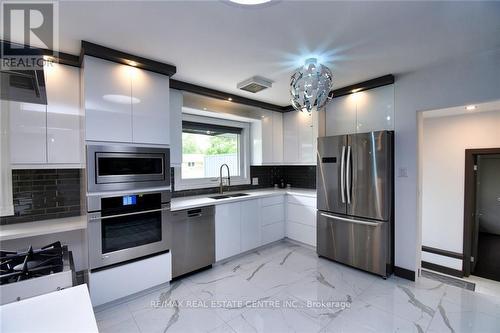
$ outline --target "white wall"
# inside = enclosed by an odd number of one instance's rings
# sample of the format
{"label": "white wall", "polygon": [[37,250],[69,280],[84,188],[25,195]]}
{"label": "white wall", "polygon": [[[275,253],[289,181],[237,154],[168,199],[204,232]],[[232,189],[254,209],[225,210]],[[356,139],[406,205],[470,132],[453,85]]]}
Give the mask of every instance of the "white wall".
{"label": "white wall", "polygon": [[[395,205],[396,209],[395,240],[395,264],[400,267],[416,271],[420,267],[421,255],[421,228],[418,216],[418,199],[417,195],[418,173],[418,157],[417,111],[429,110],[496,100],[500,98],[500,48],[492,51],[454,59],[410,73],[397,76],[395,86],[395,150],[396,160]],[[399,177],[399,169],[407,169],[407,177]]]}
{"label": "white wall", "polygon": [[[423,118],[422,142],[422,245],[460,253],[463,253],[463,232],[465,153],[465,149],[476,148],[487,148],[500,147],[500,110],[491,112],[481,112],[442,117],[427,117]],[[456,260],[443,261],[437,262],[430,257],[431,262],[451,267],[456,267]]]}

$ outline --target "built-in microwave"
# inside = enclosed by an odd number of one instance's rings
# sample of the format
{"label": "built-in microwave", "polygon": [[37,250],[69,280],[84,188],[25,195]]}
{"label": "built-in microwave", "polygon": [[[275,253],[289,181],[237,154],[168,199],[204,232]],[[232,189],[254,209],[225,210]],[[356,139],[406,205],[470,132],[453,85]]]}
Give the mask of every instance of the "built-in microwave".
{"label": "built-in microwave", "polygon": [[121,145],[87,145],[87,184],[89,193],[108,191],[116,191],[155,188],[162,188],[170,186],[170,148],[144,147]]}

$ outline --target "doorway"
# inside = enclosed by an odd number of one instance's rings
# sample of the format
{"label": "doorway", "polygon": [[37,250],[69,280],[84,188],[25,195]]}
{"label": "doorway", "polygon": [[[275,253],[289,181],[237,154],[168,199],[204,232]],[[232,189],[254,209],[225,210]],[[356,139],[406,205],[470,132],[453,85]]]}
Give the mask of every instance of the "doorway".
{"label": "doorway", "polygon": [[465,154],[465,185],[464,234],[464,256],[463,267],[465,276],[473,275],[492,280],[500,281],[500,261],[497,257],[500,253],[500,148],[492,148],[490,149],[466,149]]}

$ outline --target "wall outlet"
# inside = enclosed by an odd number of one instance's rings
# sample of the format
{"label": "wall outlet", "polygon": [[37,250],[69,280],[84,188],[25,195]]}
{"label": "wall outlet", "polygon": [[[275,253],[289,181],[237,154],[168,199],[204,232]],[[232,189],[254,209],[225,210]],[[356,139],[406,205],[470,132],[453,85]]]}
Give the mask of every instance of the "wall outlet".
{"label": "wall outlet", "polygon": [[408,169],[406,167],[402,167],[398,169],[398,177],[403,178],[407,178],[408,176]]}
{"label": "wall outlet", "polygon": [[253,177],[252,180],[252,185],[258,185],[258,177]]}

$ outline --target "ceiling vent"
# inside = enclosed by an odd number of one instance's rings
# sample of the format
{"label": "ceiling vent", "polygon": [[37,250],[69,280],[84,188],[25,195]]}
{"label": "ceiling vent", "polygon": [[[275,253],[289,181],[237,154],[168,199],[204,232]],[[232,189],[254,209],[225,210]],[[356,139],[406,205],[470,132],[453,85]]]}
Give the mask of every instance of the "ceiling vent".
{"label": "ceiling vent", "polygon": [[254,93],[256,93],[263,90],[271,87],[272,85],[272,81],[258,76],[254,76],[237,84],[237,88],[246,91]]}

